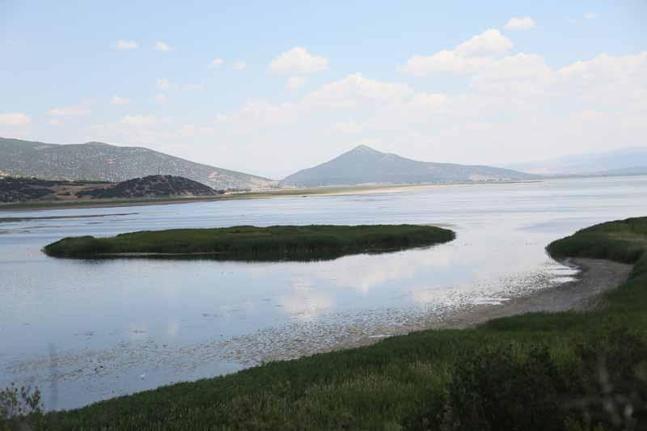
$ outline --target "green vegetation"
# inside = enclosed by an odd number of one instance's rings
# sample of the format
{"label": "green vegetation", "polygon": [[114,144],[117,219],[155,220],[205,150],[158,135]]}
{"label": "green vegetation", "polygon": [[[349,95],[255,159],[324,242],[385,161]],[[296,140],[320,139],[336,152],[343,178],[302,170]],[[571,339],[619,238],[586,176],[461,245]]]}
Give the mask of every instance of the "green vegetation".
{"label": "green vegetation", "polygon": [[174,385],[110,400],[69,412],[52,413],[45,416],[48,429],[142,429],[309,430],[354,429],[377,430],[619,430],[644,429],[647,403],[647,255],[643,251],[647,243],[647,217],[603,224],[579,232],[547,247],[553,256],[605,257],[635,264],[631,277],[625,284],[605,295],[604,307],[587,312],[535,313],[494,320],[477,328],[464,330],[430,330],[388,339],[368,347],[317,355],[292,361],[271,363],[227,376]]}
{"label": "green vegetation", "polygon": [[38,429],[43,428],[43,420],[41,394],[39,390],[26,386],[18,387],[13,383],[10,386],[0,391],[0,431],[17,429],[22,430]]}
{"label": "green vegetation", "polygon": [[59,257],[94,258],[130,255],[192,256],[199,255],[217,259],[254,260],[302,260],[335,258],[343,255],[367,252],[380,252],[432,245],[453,240],[455,236],[452,231],[434,226],[414,225],[370,225],[354,226],[311,225],[307,226],[279,226],[263,227],[243,226],[208,229],[177,229],[161,231],[146,231],[122,234],[108,238],[97,238],[89,236],[65,238],[43,248],[47,255]]}

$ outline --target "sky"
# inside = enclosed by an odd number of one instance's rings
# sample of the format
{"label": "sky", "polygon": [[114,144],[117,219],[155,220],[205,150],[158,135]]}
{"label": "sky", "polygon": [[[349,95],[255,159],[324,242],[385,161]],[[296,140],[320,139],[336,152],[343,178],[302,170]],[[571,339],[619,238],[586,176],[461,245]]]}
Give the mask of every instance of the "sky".
{"label": "sky", "polygon": [[56,143],[106,142],[117,145],[142,146],[199,162],[278,179],[331,158],[360,144],[424,161],[503,165],[570,154],[595,152],[647,145],[647,1],[379,1],[124,1],[120,2],[0,0],[0,136]]}

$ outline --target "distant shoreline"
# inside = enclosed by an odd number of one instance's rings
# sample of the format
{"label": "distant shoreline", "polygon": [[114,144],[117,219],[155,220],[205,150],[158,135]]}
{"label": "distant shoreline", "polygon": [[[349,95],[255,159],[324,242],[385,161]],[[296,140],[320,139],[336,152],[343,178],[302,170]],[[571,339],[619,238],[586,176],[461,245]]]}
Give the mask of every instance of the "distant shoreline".
{"label": "distant shoreline", "polygon": [[409,184],[390,185],[386,184],[346,186],[331,186],[311,188],[280,189],[263,191],[237,192],[215,196],[199,197],[173,197],[163,198],[105,199],[69,200],[51,201],[32,201],[13,203],[0,203],[0,211],[19,211],[61,209],[96,208],[119,207],[153,205],[166,205],[241,199],[264,199],[287,196],[325,196],[395,192],[445,186],[468,185],[496,185],[541,182],[541,180],[484,182]]}

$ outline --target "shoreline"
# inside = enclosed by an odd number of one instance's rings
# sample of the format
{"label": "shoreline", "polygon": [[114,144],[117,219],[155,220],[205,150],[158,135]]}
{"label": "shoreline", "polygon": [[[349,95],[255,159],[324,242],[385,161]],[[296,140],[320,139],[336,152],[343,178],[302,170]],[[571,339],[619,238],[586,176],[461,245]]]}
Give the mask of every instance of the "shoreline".
{"label": "shoreline", "polygon": [[411,184],[393,184],[319,187],[315,188],[280,189],[261,191],[240,192],[204,197],[177,197],[140,199],[84,200],[35,201],[12,203],[0,203],[0,211],[28,211],[66,209],[101,208],[111,208],[135,206],[164,205],[170,205],[203,202],[211,202],[242,199],[268,199],[282,197],[333,196],[384,193],[392,193],[434,187],[468,185],[494,185],[539,182],[543,180],[534,180],[530,181],[488,182],[473,183]]}
{"label": "shoreline", "polygon": [[575,280],[538,290],[526,295],[515,297],[501,304],[487,304],[477,305],[468,310],[463,310],[436,328],[429,329],[460,329],[472,327],[486,323],[490,320],[529,313],[542,312],[553,313],[567,311],[586,311],[602,305],[602,295],[606,292],[617,288],[626,281],[631,272],[633,265],[614,262],[609,260],[586,258],[568,258],[558,262],[579,270]]}
{"label": "shoreline", "polygon": [[292,360],[317,354],[369,346],[385,339],[407,335],[411,333],[438,330],[458,330],[474,328],[495,319],[539,312],[553,313],[568,311],[586,311],[601,305],[602,294],[617,288],[625,282],[630,275],[633,265],[620,263],[602,259],[580,258],[569,258],[559,262],[565,265],[579,270],[575,280],[544,288],[533,290],[527,294],[516,296],[497,304],[490,303],[474,304],[461,309],[450,311],[446,315],[428,314],[417,321],[391,328],[385,326],[373,334],[364,334],[359,338],[351,336],[344,340],[343,336],[332,344],[301,346],[301,350],[293,350],[287,351],[278,346],[283,342],[298,347],[289,340],[282,340],[273,345],[278,351],[266,351],[248,365],[256,366],[268,361]]}

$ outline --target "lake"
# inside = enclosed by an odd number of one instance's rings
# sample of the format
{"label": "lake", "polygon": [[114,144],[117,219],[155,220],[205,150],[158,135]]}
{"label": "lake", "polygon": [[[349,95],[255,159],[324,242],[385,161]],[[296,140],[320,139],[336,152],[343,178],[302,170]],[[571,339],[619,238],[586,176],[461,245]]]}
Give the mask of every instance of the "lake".
{"label": "lake", "polygon": [[[647,176],[605,178],[561,179],[530,183],[432,186],[359,194],[202,202],[185,204],[27,211],[0,211],[0,218],[22,218],[0,223],[0,388],[12,382],[36,385],[43,391],[45,406],[50,409],[69,408],[162,385],[232,372],[268,360],[289,358],[373,340],[433,325],[457,311],[479,304],[497,303],[572,279],[576,271],[551,260],[543,249],[550,241],[597,222],[647,214]],[[89,261],[49,258],[40,251],[43,246],[64,236],[107,235],[147,229],[317,223],[322,224],[416,223],[445,225],[458,233],[456,241],[433,247],[385,254],[349,256],[330,261],[258,263],[181,260],[126,259]]]}

